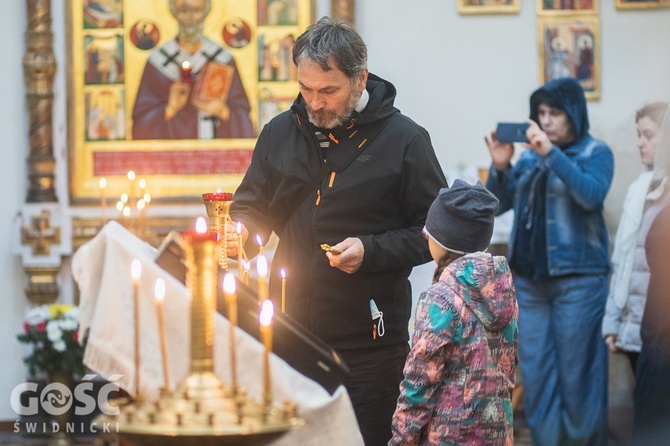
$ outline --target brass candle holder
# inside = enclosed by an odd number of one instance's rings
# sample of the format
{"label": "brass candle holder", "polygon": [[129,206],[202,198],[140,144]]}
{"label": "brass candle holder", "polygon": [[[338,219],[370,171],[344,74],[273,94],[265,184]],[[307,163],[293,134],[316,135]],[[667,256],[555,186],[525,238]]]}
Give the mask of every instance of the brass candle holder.
{"label": "brass candle holder", "polygon": [[232,193],[216,192],[218,193],[208,193],[202,194],[207,213],[209,220],[209,227],[210,232],[219,234],[219,254],[218,259],[219,265],[224,271],[228,271],[227,241],[226,238],[226,228],[228,221],[230,221],[229,211],[232,204]]}
{"label": "brass candle holder", "polygon": [[[184,263],[186,267],[186,285],[191,294],[191,373],[173,392],[164,387],[154,402],[142,397],[119,407],[119,414],[115,416],[103,415],[101,421],[117,427],[116,436],[131,445],[146,446],[159,444],[163,446],[262,446],[274,441],[291,429],[303,425],[305,421],[297,416],[297,405],[289,401],[284,403],[282,407],[273,407],[269,391],[269,373],[263,371],[264,391],[260,402],[256,402],[247,396],[245,390],[238,387],[236,383],[226,386],[215,376],[213,352],[219,251],[220,245],[215,234],[206,229],[183,234],[178,243],[184,254]],[[270,364],[265,364],[266,371]]]}

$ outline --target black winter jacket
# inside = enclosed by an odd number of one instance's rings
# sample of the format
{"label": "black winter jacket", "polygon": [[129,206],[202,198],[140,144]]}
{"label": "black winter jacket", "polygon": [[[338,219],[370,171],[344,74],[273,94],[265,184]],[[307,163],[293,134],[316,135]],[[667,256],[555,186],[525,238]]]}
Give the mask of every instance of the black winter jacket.
{"label": "black winter jacket", "polygon": [[[308,121],[304,100],[299,95],[290,110],[272,119],[263,129],[257,142],[249,169],[235,194],[231,214],[233,221],[242,221],[251,234],[244,249],[251,254],[255,247],[254,236],[258,232],[266,241],[273,230],[281,238],[271,267],[270,296],[277,304],[280,297],[278,268],[287,269],[286,313],[336,349],[364,348],[408,341],[407,326],[411,310],[411,290],[408,278],[413,267],[432,259],[421,233],[428,210],[438,191],[447,184],[426,131],[393,107],[396,90],[392,84],[370,73],[366,87],[371,97],[362,113],[353,112],[350,125],[325,131],[333,142],[327,156],[334,167],[300,204],[301,189],[319,173],[324,163],[313,125]],[[359,237],[364,244],[364,260],[358,272],[348,274],[331,266],[320,244],[335,245],[348,237]],[[370,309],[371,298],[383,314],[385,333],[373,339],[373,322]],[[355,151],[361,153],[344,169],[341,163]],[[385,127],[374,139],[372,129],[383,122]]]}

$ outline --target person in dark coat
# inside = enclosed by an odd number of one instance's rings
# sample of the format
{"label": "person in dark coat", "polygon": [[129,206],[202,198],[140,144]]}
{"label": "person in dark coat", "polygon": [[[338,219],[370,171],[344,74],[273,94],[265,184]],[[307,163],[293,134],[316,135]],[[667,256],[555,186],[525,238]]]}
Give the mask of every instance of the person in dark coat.
{"label": "person in dark coat", "polygon": [[[409,276],[413,266],[428,262],[431,258],[421,233],[429,207],[446,181],[426,130],[394,108],[395,88],[391,83],[367,71],[367,47],[351,25],[325,16],[298,38],[292,52],[301,92],[290,109],[274,118],[262,129],[248,170],[233,198],[231,218],[243,224],[242,234],[246,253],[255,255],[255,233],[267,240],[273,230],[280,239],[272,264],[270,297],[280,297],[278,269],[284,267],[290,276],[286,283],[286,313],[333,347],[352,371],[345,385],[351,399],[363,437],[367,446],[385,445],[391,437],[391,420],[397,398],[409,341],[408,325],[412,303]],[[228,226],[229,255],[237,255],[237,236],[233,225]],[[320,245],[329,244],[334,250],[325,253]]]}

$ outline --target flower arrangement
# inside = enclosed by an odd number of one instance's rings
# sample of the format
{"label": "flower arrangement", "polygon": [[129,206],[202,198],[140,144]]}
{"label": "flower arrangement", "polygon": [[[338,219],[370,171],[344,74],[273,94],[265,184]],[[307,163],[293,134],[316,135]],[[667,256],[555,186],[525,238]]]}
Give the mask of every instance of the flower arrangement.
{"label": "flower arrangement", "polygon": [[78,343],[79,329],[79,308],[72,305],[64,304],[51,304],[33,308],[28,311],[23,326],[24,332],[17,335],[19,342],[32,345],[32,352],[22,360],[28,366],[31,376],[35,376],[36,372],[66,371],[76,374],[83,375],[86,370],[83,364],[83,358],[84,348]]}

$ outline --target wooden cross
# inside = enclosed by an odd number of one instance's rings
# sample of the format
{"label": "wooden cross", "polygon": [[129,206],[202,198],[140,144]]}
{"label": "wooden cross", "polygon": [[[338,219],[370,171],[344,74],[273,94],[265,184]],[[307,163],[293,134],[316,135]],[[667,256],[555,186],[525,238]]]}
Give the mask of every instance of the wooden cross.
{"label": "wooden cross", "polygon": [[22,245],[32,245],[32,252],[34,256],[45,255],[49,255],[51,244],[60,244],[60,228],[54,228],[50,227],[50,211],[45,209],[37,216],[32,217],[32,225],[22,227],[21,234],[21,241]]}

